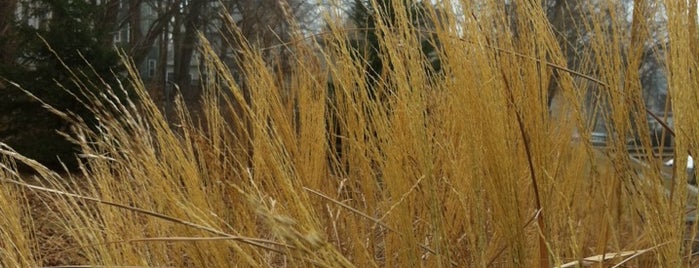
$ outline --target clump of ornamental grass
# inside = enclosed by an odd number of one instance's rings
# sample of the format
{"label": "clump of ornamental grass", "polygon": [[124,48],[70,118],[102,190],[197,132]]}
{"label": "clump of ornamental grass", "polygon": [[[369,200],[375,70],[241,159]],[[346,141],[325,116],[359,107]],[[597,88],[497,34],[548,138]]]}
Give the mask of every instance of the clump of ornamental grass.
{"label": "clump of ornamental grass", "polygon": [[[601,14],[586,19],[582,25],[591,33],[578,70],[566,68],[566,58],[539,5],[517,2],[515,19],[508,20],[500,1],[486,1],[476,6],[441,5],[445,13],[426,12],[435,29],[412,27],[410,15],[398,0],[394,22],[377,24],[383,72],[369,78],[363,51],[347,44],[353,30],[329,19],[329,30],[311,42],[297,34],[296,41],[287,45],[291,59],[284,71],[265,60],[259,47],[243,45],[239,71],[244,83],[236,79],[203,38],[201,48],[208,80],[203,82],[202,111],[193,115],[178,98],[175,118],[168,120],[149,96],[135,69],[129,63],[131,97],[119,98],[118,89],[103,88],[100,94],[87,95],[98,126],[91,126],[69,112],[53,110],[75,126],[66,136],[81,148],[79,174],[61,175],[1,145],[0,234],[0,263],[4,266],[78,265],[117,266],[227,267],[232,265],[266,267],[418,267],[539,267],[589,265],[673,266],[692,263],[691,246],[684,238],[694,239],[696,226],[686,229],[687,206],[695,200],[682,172],[663,174],[660,160],[652,156],[645,111],[637,69],[644,40],[650,37],[648,16],[634,16],[630,32]],[[675,118],[676,156],[680,163],[697,147],[696,94],[697,79],[688,72],[697,68],[695,8],[673,1],[666,1],[670,47],[666,67]],[[603,113],[612,137],[604,151],[588,143],[592,127],[590,110]],[[628,157],[624,138],[639,132],[639,145],[648,155],[643,163]],[[441,70],[431,70],[430,58],[419,47],[424,37],[436,44]],[[586,106],[586,94],[594,89],[605,102],[604,108]],[[16,161],[35,169],[33,181],[16,171]],[[639,0],[634,10],[653,14]],[[614,11],[613,0],[599,10]]]}

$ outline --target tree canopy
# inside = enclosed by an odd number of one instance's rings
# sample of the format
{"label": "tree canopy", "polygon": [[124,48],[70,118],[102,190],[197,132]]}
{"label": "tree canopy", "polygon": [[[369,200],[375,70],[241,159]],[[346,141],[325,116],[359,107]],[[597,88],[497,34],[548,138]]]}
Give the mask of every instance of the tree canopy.
{"label": "tree canopy", "polygon": [[[111,45],[112,29],[106,25],[100,23],[101,6],[82,1],[58,0],[38,0],[21,7],[22,16],[18,16],[10,25],[11,29],[6,35],[12,36],[12,55],[5,55],[9,59],[0,63],[0,77],[17,84],[48,104],[62,111],[69,111],[88,120],[90,116],[88,111],[80,104],[80,100],[68,93],[83,90],[97,90],[115,82],[114,75],[118,73],[119,57]],[[52,114],[21,90],[5,82],[0,88],[3,98],[0,98],[0,114],[4,115],[1,119],[0,136],[5,137],[8,144],[20,152],[34,158],[47,165],[58,165],[57,156],[61,156],[61,160],[70,165],[74,165],[72,145],[55,132],[67,130],[68,124]],[[78,81],[91,81],[96,84],[82,84]]]}

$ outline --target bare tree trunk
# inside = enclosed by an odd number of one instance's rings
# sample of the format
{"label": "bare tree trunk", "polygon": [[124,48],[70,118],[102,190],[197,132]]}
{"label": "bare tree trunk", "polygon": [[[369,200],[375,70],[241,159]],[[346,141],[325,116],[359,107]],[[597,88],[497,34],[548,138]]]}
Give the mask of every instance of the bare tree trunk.
{"label": "bare tree trunk", "polygon": [[[16,44],[11,40],[15,39],[11,37],[14,35],[14,29],[13,22],[15,11],[17,7],[17,0],[4,0],[0,2],[0,64],[11,64],[15,59]],[[1,81],[0,85],[2,85]]]}
{"label": "bare tree trunk", "polygon": [[118,13],[119,9],[118,0],[106,0],[102,6],[98,9],[100,13],[100,19],[95,21],[95,29],[102,34],[99,34],[99,42],[102,47],[113,47],[113,36],[111,33],[119,28],[118,25]]}
{"label": "bare tree trunk", "polygon": [[139,4],[130,9],[133,14],[138,13],[140,18],[131,20],[132,34],[132,39],[129,45],[129,54],[134,60],[134,62],[139,63],[143,62],[148,55],[157,40],[161,40],[162,43],[163,36],[167,37],[167,35],[170,31],[169,25],[174,16],[179,12],[179,8],[180,0],[170,1],[172,0],[159,0],[155,5],[157,15],[145,31],[141,28],[143,19],[140,14],[142,0],[134,0]]}
{"label": "bare tree trunk", "polygon": [[[184,31],[182,34],[176,54],[175,61],[175,81],[183,90],[190,87],[190,77],[189,72],[193,53],[196,43],[197,31],[201,28],[202,24],[201,13],[207,2],[203,0],[192,0],[187,7],[187,11],[183,19],[182,23],[184,27]],[[174,31],[179,32],[179,27]]]}
{"label": "bare tree trunk", "polygon": [[[179,59],[181,54],[182,36],[181,32],[183,16],[181,12],[177,11],[173,18],[172,42],[173,48],[173,57],[174,71],[179,70],[181,62]],[[183,4],[181,0],[175,0],[174,5],[177,9],[181,9]],[[176,78],[170,77],[168,77],[168,80],[174,82],[176,81]],[[178,73],[174,73],[175,77],[179,74]]]}
{"label": "bare tree trunk", "polygon": [[130,0],[129,2],[127,18],[129,24],[130,32],[130,40],[128,40],[130,48],[137,45],[138,41],[143,39],[143,32],[141,28],[142,21],[142,17],[141,10],[142,0]]}

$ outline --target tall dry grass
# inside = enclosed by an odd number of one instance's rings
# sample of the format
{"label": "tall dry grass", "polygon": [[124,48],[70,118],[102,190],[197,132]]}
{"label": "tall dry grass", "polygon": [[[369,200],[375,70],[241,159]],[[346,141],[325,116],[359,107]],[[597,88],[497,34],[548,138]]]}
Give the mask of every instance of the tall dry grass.
{"label": "tall dry grass", "polygon": [[[649,155],[646,162],[635,161],[626,154],[625,138],[638,132],[642,149],[650,146],[647,124],[638,71],[644,43],[651,36],[649,19],[659,7],[635,0],[635,14],[630,31],[613,19],[616,1],[604,2],[601,13],[584,20],[591,46],[581,53],[582,69],[571,71],[539,4],[518,2],[516,21],[507,21],[501,1],[482,1],[476,6],[464,0],[459,10],[448,4],[436,29],[428,31],[411,27],[409,14],[398,12],[396,22],[378,25],[384,70],[377,85],[368,84],[363,60],[345,40],[353,31],[334,21],[318,43],[301,41],[288,45],[293,52],[288,73],[270,66],[255,46],[244,47],[241,72],[245,82],[241,85],[205,42],[202,49],[208,73],[201,114],[190,114],[180,99],[175,120],[170,123],[148,96],[135,70],[130,69],[136,102],[122,101],[110,89],[90,98],[101,125],[93,129],[71,114],[54,111],[76,124],[70,137],[82,148],[81,174],[62,176],[3,146],[0,200],[0,265],[8,267],[58,265],[210,267],[248,266],[333,267],[538,267],[590,265],[602,260],[605,266],[676,266],[693,264],[690,239],[696,237],[696,225],[686,226],[687,212],[696,202],[696,188],[686,187],[686,174],[668,175],[661,170],[661,161]],[[668,16],[669,50],[666,67],[675,119],[676,156],[682,166],[688,153],[696,153],[698,129],[696,91],[698,79],[690,75],[697,69],[696,3],[662,2]],[[588,142],[593,122],[585,98],[593,88],[606,103],[605,110],[592,107],[606,117],[612,143],[603,151]],[[420,38],[433,38],[439,45],[442,74],[431,77],[427,57],[420,50]],[[13,166],[19,161],[36,169],[35,180],[26,180]],[[553,109],[548,104],[551,77],[557,77]]]}

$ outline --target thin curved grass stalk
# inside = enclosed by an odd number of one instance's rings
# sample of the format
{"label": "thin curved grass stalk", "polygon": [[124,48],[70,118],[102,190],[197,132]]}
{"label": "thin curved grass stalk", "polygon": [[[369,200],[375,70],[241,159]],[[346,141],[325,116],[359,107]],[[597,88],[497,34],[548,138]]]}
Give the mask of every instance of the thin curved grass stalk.
{"label": "thin curved grass stalk", "polygon": [[[363,217],[386,229],[401,235],[402,236],[406,235],[386,224],[380,219],[375,218],[370,216],[365,213],[343,203],[333,199],[317,191],[307,188],[303,189],[323,198],[329,201]],[[427,251],[432,254],[438,255],[440,253],[423,244],[419,244],[419,246]],[[451,260],[449,261],[453,266],[457,267],[459,266],[457,262]]]}
{"label": "thin curved grass stalk", "polygon": [[255,240],[250,240],[244,237],[235,236],[210,227],[191,222],[156,212],[132,206],[126,205],[104,200],[97,198],[79,195],[58,190],[30,184],[14,180],[2,179],[0,181],[10,183],[30,189],[64,196],[102,204],[143,214],[175,223],[190,227],[210,233],[225,237],[229,240],[237,241],[254,246],[279,253],[284,253],[284,251],[267,246]]}

